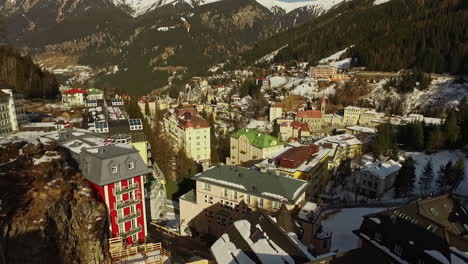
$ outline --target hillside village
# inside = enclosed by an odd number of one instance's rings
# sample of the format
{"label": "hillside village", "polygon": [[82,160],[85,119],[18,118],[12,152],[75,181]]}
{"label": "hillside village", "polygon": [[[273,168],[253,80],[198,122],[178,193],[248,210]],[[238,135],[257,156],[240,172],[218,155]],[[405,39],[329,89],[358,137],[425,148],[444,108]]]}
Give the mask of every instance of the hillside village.
{"label": "hillside village", "polygon": [[[64,85],[60,87],[60,101],[30,102],[5,83],[2,87],[2,148],[9,148],[17,142],[27,145],[58,145],[89,186],[83,189],[107,207],[109,262],[116,263],[355,263],[373,256],[373,263],[463,263],[468,261],[467,222],[468,174],[466,150],[468,123],[467,81],[461,78],[446,76],[422,76],[410,72],[392,73],[368,72],[342,65],[338,56],[331,56],[316,66],[301,64],[296,66],[274,65],[267,69],[222,70],[223,65],[215,66],[206,77],[192,77],[176,97],[158,92],[138,98],[119,91]],[[393,89],[397,95],[401,80],[422,78],[412,88],[410,100],[424,100],[409,107],[395,104],[383,106],[377,100],[370,104],[366,97],[380,89]],[[33,166],[53,161],[63,155],[47,152],[33,159]],[[433,98],[432,104],[423,98],[436,91],[444,97],[444,90],[451,90],[449,98]],[[423,106],[434,107],[445,99],[445,108],[439,113],[422,110]],[[12,158],[0,165],[4,168],[13,166],[18,158]],[[338,93],[346,93],[353,101],[339,99]],[[415,237],[405,230],[410,228],[420,233]]]}

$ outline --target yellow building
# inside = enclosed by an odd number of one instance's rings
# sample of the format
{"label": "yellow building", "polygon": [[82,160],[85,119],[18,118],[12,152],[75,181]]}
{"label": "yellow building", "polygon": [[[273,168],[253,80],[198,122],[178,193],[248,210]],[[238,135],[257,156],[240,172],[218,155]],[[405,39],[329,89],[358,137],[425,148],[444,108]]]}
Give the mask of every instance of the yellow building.
{"label": "yellow building", "polygon": [[283,111],[283,106],[280,104],[273,104],[275,105],[270,106],[269,113],[269,120],[272,122],[277,119],[280,118],[282,118]]}
{"label": "yellow building", "polygon": [[265,159],[266,158],[271,157],[276,153],[283,149],[284,143],[275,137],[265,133],[260,132],[254,129],[242,129],[231,135],[230,143],[230,157],[227,164],[234,165],[238,165],[244,163],[248,161]]}
{"label": "yellow building", "polygon": [[194,177],[196,184],[196,188],[180,197],[180,228],[182,236],[198,234],[209,234],[216,237],[220,235],[235,221],[239,220],[251,211],[261,210],[269,214],[275,214],[284,204],[289,211],[305,203],[305,192],[309,184],[305,181],[291,178],[278,176],[274,173],[265,173],[244,168],[229,166],[220,166],[208,170]]}
{"label": "yellow building", "polygon": [[332,164],[330,164],[330,167],[338,166],[340,161],[349,158],[354,158],[362,155],[362,147],[363,143],[356,136],[348,134],[342,134],[323,138],[315,143],[319,145],[324,148],[329,148],[333,150],[332,158]]}
{"label": "yellow building", "polygon": [[330,66],[326,65],[319,65],[315,67],[311,67],[311,78],[316,79],[332,79],[333,76],[337,74],[337,68],[335,67]]}
{"label": "yellow building", "polygon": [[209,161],[211,157],[210,130],[210,125],[206,120],[199,116],[197,111],[192,108],[187,108],[183,109],[173,109],[164,117],[164,124],[165,132],[176,146],[185,150],[187,156],[192,159],[202,162]]}

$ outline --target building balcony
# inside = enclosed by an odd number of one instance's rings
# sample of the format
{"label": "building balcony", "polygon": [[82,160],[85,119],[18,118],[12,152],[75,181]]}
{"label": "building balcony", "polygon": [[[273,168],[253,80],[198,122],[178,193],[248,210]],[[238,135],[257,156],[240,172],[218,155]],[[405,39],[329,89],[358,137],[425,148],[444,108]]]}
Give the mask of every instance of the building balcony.
{"label": "building balcony", "polygon": [[142,231],[142,226],[138,225],[138,226],[134,228],[129,230],[129,231],[122,233],[118,234],[121,236],[119,237],[125,238],[129,237]]}
{"label": "building balcony", "polygon": [[120,224],[131,220],[137,218],[141,216],[141,212],[139,209],[136,213],[132,213],[121,217],[117,217],[117,222]]}
{"label": "building balcony", "polygon": [[140,204],[140,200],[138,199],[132,199],[130,200],[129,200],[117,202],[116,207],[117,209],[121,209],[138,204],[139,202]]}
{"label": "building balcony", "polygon": [[120,195],[124,193],[131,192],[129,191],[134,191],[139,189],[139,184],[137,183],[133,183],[133,184],[126,186],[118,188],[115,188],[115,195]]}

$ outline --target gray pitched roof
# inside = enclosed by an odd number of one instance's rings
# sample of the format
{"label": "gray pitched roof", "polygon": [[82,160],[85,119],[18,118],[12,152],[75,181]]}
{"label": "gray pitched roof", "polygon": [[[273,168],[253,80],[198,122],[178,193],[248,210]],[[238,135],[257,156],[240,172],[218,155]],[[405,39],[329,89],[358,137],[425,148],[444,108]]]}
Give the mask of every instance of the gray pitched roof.
{"label": "gray pitched roof", "polygon": [[277,175],[273,172],[264,173],[254,170],[239,167],[229,166],[220,166],[208,170],[194,177],[195,180],[209,183],[215,185],[221,186],[241,192],[263,197],[267,199],[280,201],[283,197],[289,201],[286,203],[293,203],[305,192],[308,182],[292,178]]}
{"label": "gray pitched roof", "polygon": [[[107,145],[109,146],[83,149],[80,155],[80,167],[83,174],[88,180],[100,186],[106,185],[112,183],[142,175],[152,172],[146,165],[136,149],[112,145]],[[127,165],[133,161],[134,168],[130,169]],[[112,169],[115,165],[117,168],[117,172],[113,173]]]}

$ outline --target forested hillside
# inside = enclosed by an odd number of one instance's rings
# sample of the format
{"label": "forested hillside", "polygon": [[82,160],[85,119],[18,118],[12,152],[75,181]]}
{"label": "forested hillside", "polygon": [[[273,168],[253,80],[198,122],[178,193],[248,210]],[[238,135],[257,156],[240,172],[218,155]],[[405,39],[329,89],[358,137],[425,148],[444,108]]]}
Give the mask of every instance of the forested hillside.
{"label": "forested hillside", "polygon": [[243,56],[247,63],[251,63],[266,54],[288,44],[286,48],[282,49],[275,58],[275,62],[284,62],[292,60],[309,61],[315,64],[322,58],[332,53],[350,46],[355,45],[344,56],[353,58],[353,66],[364,66],[372,70],[395,71],[406,68],[412,68],[420,71],[435,72],[468,73],[468,1],[456,0],[393,0],[380,5],[373,5],[374,0],[355,0],[344,4],[323,16],[316,18],[311,22],[279,34],[274,37],[261,42]]}
{"label": "forested hillside", "polygon": [[0,82],[5,82],[10,85],[15,87],[17,91],[21,92],[26,98],[53,98],[57,95],[58,89],[58,84],[54,75],[48,72],[42,70],[39,66],[34,63],[30,57],[21,56],[17,51],[10,47],[4,46],[0,46]]}

